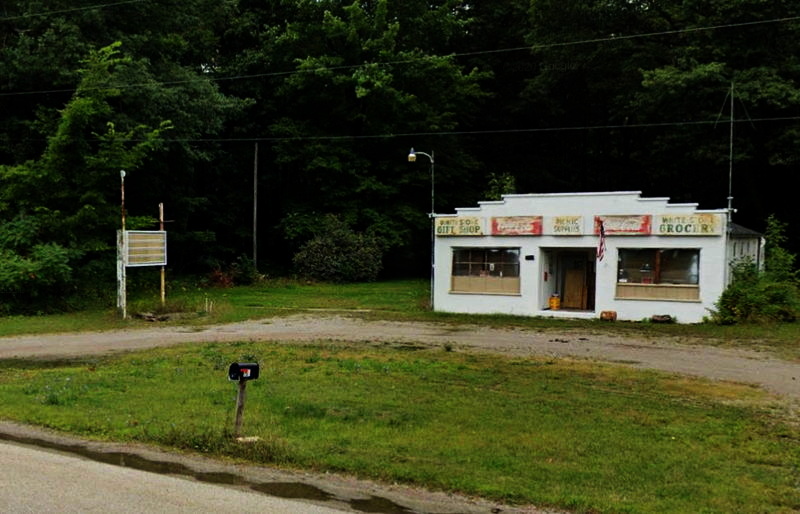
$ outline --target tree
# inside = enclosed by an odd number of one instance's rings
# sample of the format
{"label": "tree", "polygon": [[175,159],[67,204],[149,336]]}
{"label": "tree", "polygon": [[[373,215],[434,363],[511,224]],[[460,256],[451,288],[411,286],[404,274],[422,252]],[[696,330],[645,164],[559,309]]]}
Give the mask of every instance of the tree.
{"label": "tree", "polygon": [[[46,295],[54,299],[69,296],[75,285],[74,280],[88,269],[96,272],[95,261],[113,254],[113,235],[119,219],[119,207],[111,193],[118,191],[119,169],[136,170],[150,153],[159,147],[162,133],[170,128],[170,123],[164,120],[157,129],[142,125],[132,126],[121,132],[110,119],[114,118],[112,103],[122,93],[112,85],[116,72],[131,62],[118,51],[119,43],[89,53],[80,83],[72,99],[61,112],[61,118],[41,157],[37,160],[13,166],[0,166],[0,219],[8,220],[0,223],[0,287],[7,295],[0,300],[0,309],[26,308]],[[107,269],[112,269],[113,258],[107,260]]]}
{"label": "tree", "polygon": [[[390,259],[388,266],[408,266],[405,251],[414,248],[423,253],[426,247],[427,205],[430,184],[427,167],[409,167],[405,159],[409,146],[426,144],[426,137],[415,140],[384,137],[391,134],[453,131],[470,118],[473,107],[484,95],[479,84],[486,74],[465,68],[452,58],[440,55],[461,32],[465,22],[455,13],[460,2],[391,2],[382,0],[347,4],[329,1],[277,2],[271,9],[251,8],[246,19],[248,28],[259,31],[250,43],[241,41],[253,36],[238,27],[230,44],[237,55],[225,56],[229,65],[220,67],[225,74],[266,74],[259,82],[229,84],[231,90],[257,99],[255,118],[250,119],[254,133],[277,140],[268,148],[275,161],[269,165],[270,214],[279,224],[266,239],[286,238],[295,232],[296,222],[334,212],[356,229],[376,236],[386,248],[396,249],[401,255],[400,262]],[[436,149],[447,161],[439,178],[442,184],[469,184],[475,161],[455,137],[442,136],[435,139]],[[443,187],[437,205],[444,206],[460,193]]]}

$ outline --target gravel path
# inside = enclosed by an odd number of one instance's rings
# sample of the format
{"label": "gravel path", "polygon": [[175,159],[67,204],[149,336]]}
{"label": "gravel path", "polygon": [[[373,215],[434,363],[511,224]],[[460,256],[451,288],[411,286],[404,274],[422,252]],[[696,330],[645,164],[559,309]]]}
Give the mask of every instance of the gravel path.
{"label": "gravel path", "polygon": [[541,332],[518,329],[494,329],[475,326],[456,326],[445,324],[410,322],[371,321],[332,315],[299,315],[289,317],[201,327],[159,327],[122,331],[26,336],[0,338],[0,358],[63,358],[141,349],[190,342],[219,342],[268,340],[297,342],[336,341],[390,342],[402,344],[450,345],[459,350],[485,351],[517,356],[525,355],[584,358],[719,380],[732,381],[758,385],[769,391],[795,400],[800,398],[800,363],[782,360],[763,352],[674,343],[667,340],[645,340],[597,334]]}

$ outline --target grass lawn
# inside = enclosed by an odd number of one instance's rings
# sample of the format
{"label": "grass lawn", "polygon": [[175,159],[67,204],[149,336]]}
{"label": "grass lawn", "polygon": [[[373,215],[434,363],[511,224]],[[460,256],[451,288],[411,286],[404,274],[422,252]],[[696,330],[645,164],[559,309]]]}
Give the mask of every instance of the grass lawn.
{"label": "grass lawn", "polygon": [[[290,467],[351,472],[360,476],[418,484],[513,502],[542,504],[580,511],[631,512],[797,512],[800,508],[800,429],[757,388],[713,383],[587,362],[465,354],[437,349],[410,350],[401,346],[331,345],[300,346],[264,343],[186,345],[81,362],[0,361],[0,417],[105,439],[141,441]],[[251,448],[238,446],[230,439],[236,386],[225,379],[229,362],[254,359],[262,363],[262,378],[249,384],[244,433],[264,439]]]}

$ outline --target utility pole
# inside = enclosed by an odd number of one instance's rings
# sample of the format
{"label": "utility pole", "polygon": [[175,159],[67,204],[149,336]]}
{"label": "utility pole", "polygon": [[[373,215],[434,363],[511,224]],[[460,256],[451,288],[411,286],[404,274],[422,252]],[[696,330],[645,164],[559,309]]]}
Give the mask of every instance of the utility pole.
{"label": "utility pole", "polygon": [[257,272],[258,265],[257,252],[257,216],[258,194],[258,142],[256,142],[254,152],[253,186],[253,264]]}

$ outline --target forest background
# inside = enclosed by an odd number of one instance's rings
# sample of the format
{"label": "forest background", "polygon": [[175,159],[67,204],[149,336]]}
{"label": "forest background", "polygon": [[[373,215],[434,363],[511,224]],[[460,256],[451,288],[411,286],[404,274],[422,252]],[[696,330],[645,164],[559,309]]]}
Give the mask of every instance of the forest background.
{"label": "forest background", "polygon": [[428,159],[407,163],[408,148],[435,154],[435,208],[442,213],[508,192],[531,193],[631,190],[710,208],[725,208],[728,196],[731,131],[733,127],[733,202],[736,222],[761,232],[770,213],[788,224],[787,248],[797,252],[799,223],[793,179],[800,169],[800,4],[790,0],[588,0],[404,1],[256,0],[5,0],[0,7],[0,312],[69,307],[97,294],[113,295],[116,231],[120,225],[120,170],[124,168],[129,228],[155,229],[159,202],[166,204],[170,273],[199,274],[245,265],[252,256],[255,151],[258,144],[258,259],[257,270],[274,275],[293,272],[292,258],[321,231],[363,235],[380,247],[383,277],[426,276],[429,267],[431,181]]}

